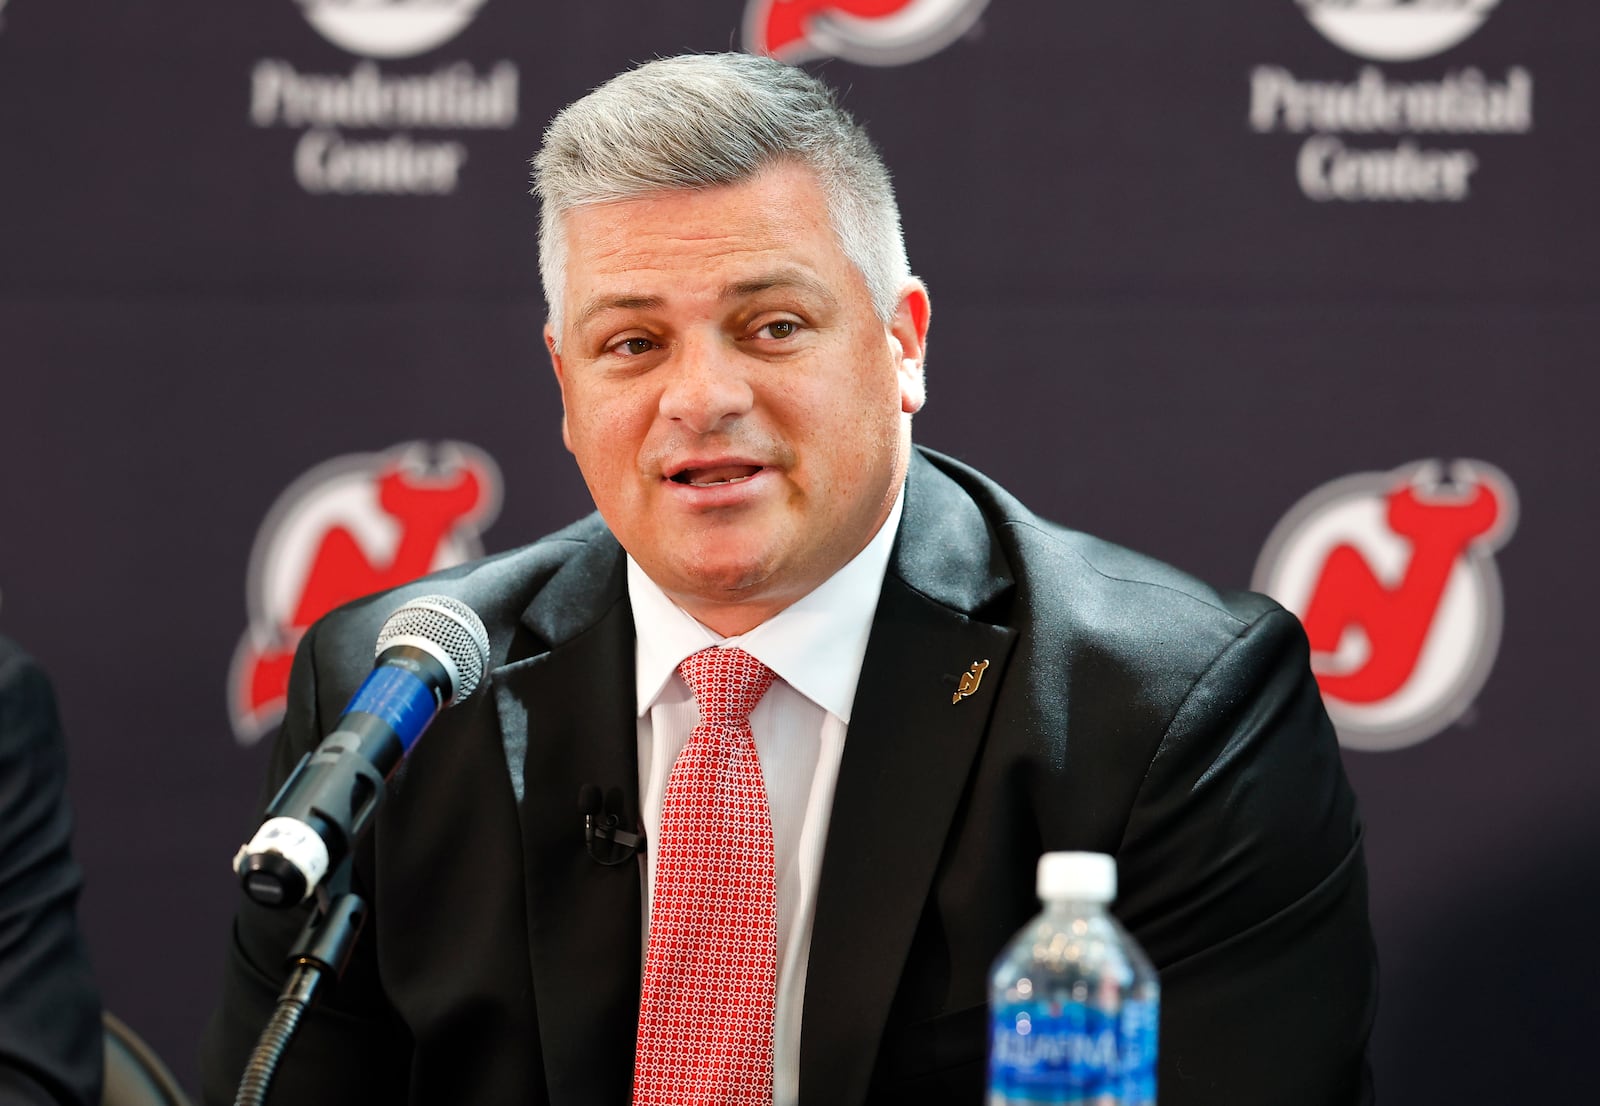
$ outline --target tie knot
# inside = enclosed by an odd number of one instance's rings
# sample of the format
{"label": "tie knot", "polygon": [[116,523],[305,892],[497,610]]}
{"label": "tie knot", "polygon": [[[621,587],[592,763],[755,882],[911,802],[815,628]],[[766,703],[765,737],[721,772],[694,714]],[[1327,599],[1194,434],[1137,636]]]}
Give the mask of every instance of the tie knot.
{"label": "tie knot", "polygon": [[711,647],[700,651],[685,659],[679,666],[679,673],[694,694],[702,725],[740,725],[746,723],[749,715],[776,678],[776,674],[754,657],[740,649]]}

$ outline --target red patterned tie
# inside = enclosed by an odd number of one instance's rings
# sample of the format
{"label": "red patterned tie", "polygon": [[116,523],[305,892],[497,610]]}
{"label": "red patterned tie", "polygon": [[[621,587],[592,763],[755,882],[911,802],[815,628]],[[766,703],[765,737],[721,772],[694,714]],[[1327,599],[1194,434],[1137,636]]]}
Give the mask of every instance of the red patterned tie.
{"label": "red patterned tie", "polygon": [[684,660],[677,670],[696,697],[700,719],[674,765],[665,791],[658,839],[653,848],[654,885],[639,1020],[633,1098],[634,1106],[771,1106],[773,1089],[773,1034],[776,984],[776,878],[770,809],[748,718],[776,675],[751,655],[734,648],[709,648]]}

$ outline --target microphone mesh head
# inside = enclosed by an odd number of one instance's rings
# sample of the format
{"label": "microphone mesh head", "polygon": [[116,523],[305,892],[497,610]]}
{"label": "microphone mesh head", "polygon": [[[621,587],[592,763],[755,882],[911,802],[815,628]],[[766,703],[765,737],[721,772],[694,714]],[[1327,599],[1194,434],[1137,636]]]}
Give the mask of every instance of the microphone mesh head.
{"label": "microphone mesh head", "polygon": [[453,701],[458,702],[470,696],[481,681],[489,657],[489,641],[483,622],[472,609],[454,598],[442,595],[428,595],[411,600],[396,610],[383,625],[378,635],[375,653],[380,654],[399,637],[421,638],[440,649],[450,658],[460,677],[460,685],[454,689]]}

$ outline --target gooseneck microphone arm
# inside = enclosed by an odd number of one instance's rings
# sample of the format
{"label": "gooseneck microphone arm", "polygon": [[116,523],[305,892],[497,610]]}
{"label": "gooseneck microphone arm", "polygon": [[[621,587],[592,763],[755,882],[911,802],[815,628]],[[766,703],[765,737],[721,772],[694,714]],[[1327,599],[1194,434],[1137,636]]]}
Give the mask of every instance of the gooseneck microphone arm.
{"label": "gooseneck microphone arm", "polygon": [[301,1019],[330,973],[334,982],[342,977],[366,918],[367,906],[362,898],[349,890],[350,866],[348,859],[318,890],[319,905],[306,922],[288,956],[292,969],[246,1067],[235,1098],[235,1106],[262,1106],[284,1052]]}

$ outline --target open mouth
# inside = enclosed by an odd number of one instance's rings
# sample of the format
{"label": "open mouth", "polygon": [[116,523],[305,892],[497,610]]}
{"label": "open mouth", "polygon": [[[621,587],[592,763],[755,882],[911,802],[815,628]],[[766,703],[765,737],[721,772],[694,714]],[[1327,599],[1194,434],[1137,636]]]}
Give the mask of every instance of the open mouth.
{"label": "open mouth", "polygon": [[762,471],[763,466],[733,464],[700,468],[689,467],[671,475],[670,479],[675,483],[696,487],[711,487],[735,484],[747,481]]}

